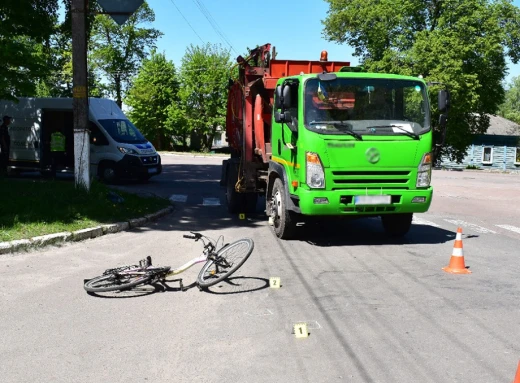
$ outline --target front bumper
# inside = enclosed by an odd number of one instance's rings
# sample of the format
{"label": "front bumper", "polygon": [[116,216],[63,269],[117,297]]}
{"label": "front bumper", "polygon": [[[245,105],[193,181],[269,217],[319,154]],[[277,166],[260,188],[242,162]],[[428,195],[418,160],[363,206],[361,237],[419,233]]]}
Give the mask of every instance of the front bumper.
{"label": "front bumper", "polygon": [[138,178],[149,177],[161,174],[162,170],[161,158],[159,154],[152,154],[154,155],[145,156],[125,155],[117,164],[117,168],[118,176],[124,178]]}
{"label": "front bumper", "polygon": [[[365,215],[375,215],[401,213],[422,213],[428,211],[432,200],[433,192],[433,187],[428,188],[412,190],[387,189],[383,190],[382,194],[392,196],[390,205],[356,205],[354,201],[356,195],[380,195],[382,191],[370,190],[368,192],[359,190],[337,190],[333,191],[321,190],[307,190],[303,188],[298,188],[297,195],[290,195],[298,205],[303,215]],[[412,200],[417,197],[424,197],[426,201],[419,203],[412,203]],[[321,199],[326,197],[329,203],[315,203],[315,198]]]}

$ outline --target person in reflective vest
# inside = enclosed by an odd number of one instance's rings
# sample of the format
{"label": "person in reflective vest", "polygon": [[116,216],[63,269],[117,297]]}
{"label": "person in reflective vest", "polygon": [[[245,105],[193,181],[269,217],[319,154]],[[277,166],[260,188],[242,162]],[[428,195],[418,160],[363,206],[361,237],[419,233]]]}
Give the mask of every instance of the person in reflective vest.
{"label": "person in reflective vest", "polygon": [[60,127],[58,130],[51,134],[51,141],[50,146],[52,158],[52,174],[55,178],[57,165],[64,165],[66,143],[65,136],[62,132],[62,130]]}

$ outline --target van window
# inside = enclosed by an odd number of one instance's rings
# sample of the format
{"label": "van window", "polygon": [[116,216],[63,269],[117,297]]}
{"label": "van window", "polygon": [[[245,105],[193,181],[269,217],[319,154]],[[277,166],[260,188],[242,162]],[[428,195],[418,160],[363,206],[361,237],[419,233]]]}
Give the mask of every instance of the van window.
{"label": "van window", "polygon": [[105,136],[98,127],[97,125],[96,125],[92,122],[91,121],[89,126],[90,132],[90,143],[97,146],[108,145],[109,145],[108,139]]}
{"label": "van window", "polygon": [[113,139],[117,142],[121,143],[140,144],[148,142],[144,137],[139,131],[129,120],[117,119],[107,119],[103,120],[99,120],[99,122],[102,126]]}

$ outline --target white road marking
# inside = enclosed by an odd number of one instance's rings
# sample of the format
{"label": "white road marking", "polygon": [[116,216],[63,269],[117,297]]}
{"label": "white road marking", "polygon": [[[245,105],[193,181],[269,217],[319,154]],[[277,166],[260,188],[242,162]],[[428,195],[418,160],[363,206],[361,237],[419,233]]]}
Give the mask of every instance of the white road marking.
{"label": "white road marking", "polygon": [[460,220],[444,219],[445,221],[461,227],[462,227],[464,231],[464,228],[469,228],[477,232],[485,234],[496,234],[496,232],[490,229],[485,228],[475,224],[470,223]]}
{"label": "white road marking", "polygon": [[169,200],[172,202],[183,202],[183,203],[187,201],[188,196],[186,195],[180,195],[174,194],[169,197]]}
{"label": "white road marking", "polygon": [[520,228],[514,226],[508,225],[495,225],[495,226],[511,231],[515,232],[520,234]]}
{"label": "white road marking", "polygon": [[423,219],[418,217],[414,216],[412,222],[413,224],[431,226],[435,227],[439,227],[441,226],[437,224]]}
{"label": "white road marking", "polygon": [[220,199],[218,198],[203,198],[203,205],[206,206],[220,206]]}

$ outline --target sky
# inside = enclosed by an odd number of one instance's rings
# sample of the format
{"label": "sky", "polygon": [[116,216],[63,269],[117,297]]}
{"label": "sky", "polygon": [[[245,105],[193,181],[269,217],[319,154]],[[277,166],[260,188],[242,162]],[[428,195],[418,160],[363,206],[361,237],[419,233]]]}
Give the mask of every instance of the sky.
{"label": "sky", "polygon": [[[179,67],[186,48],[191,44],[200,45],[204,43],[220,44],[225,48],[230,48],[232,58],[245,53],[246,49],[269,43],[276,47],[277,58],[284,59],[319,60],[321,50],[327,50],[329,60],[350,61],[351,65],[358,65],[358,60],[353,55],[353,49],[348,46],[329,42],[322,37],[323,27],[322,22],[327,16],[328,4],[323,0],[309,0],[305,2],[298,0],[264,0],[260,2],[249,2],[242,0],[148,0],[148,4],[154,10],[156,19],[152,26],[165,34],[157,42],[158,51],[163,53]],[[509,62],[509,73],[506,77],[506,83],[510,82],[512,77],[520,76],[520,64],[513,65]],[[520,0],[513,0],[514,4],[520,8]],[[202,4],[203,13],[197,4]]]}

